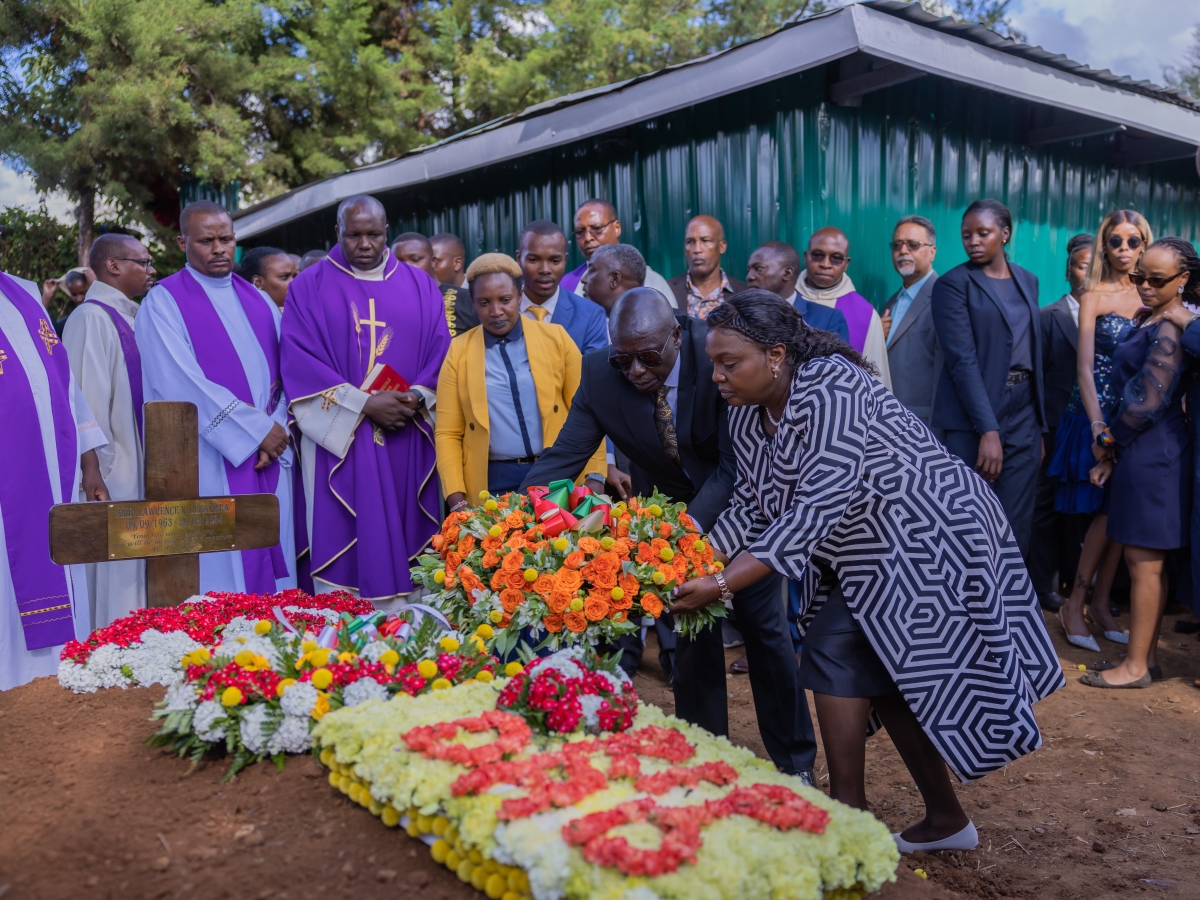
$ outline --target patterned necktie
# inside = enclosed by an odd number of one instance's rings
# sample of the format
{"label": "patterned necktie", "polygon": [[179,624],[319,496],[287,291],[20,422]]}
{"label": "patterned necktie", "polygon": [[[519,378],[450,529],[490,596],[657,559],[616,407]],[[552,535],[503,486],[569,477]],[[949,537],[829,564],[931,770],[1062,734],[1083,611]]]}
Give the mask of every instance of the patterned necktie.
{"label": "patterned necktie", "polygon": [[664,384],[657,392],[655,400],[655,425],[662,445],[667,454],[676,465],[682,468],[678,447],[678,442],[672,412],[667,400],[668,387]]}
{"label": "patterned necktie", "polygon": [[548,313],[548,311],[543,307],[539,305],[531,305],[527,310],[533,318],[540,322],[544,321]]}

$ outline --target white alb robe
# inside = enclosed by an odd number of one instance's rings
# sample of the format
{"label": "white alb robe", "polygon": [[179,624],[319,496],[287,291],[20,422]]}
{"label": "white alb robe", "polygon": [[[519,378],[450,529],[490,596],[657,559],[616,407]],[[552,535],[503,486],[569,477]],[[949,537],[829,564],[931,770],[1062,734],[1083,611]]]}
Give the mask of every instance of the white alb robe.
{"label": "white alb robe", "polygon": [[[270,417],[264,411],[270,400],[271,384],[268,363],[229,277],[209,278],[188,265],[188,271],[204,289],[230,337],[253,393],[254,407],[238,401],[229,390],[207,379],[197,360],[185,323],[174,298],[161,284],[153,287],[140,306],[136,336],[142,362],[145,401],[189,401],[197,405],[200,437],[199,446],[200,491],[203,496],[229,495],[224,459],[238,466],[255,453],[275,422],[287,429],[287,401],[283,397]],[[292,470],[294,456],[290,445],[279,459],[281,469],[276,492],[279,503],[281,548],[288,567],[288,577],[275,579],[277,591],[296,587],[295,546],[292,523]],[[222,591],[245,592],[245,582],[240,551],[200,554],[200,592]],[[277,333],[281,316],[278,308],[265,293],[259,292],[273,316]]]}
{"label": "white alb robe", "polygon": [[[0,517],[0,690],[7,690],[39,677],[56,674],[62,645],[30,651],[26,649],[5,545],[3,517]],[[54,503],[71,502],[75,497],[61,498],[57,448],[47,375],[37,348],[21,314],[4,295],[0,292],[0,329],[12,346],[5,349],[20,360],[32,388],[39,418],[41,443],[45,454]],[[79,454],[104,445],[105,436],[95,421],[87,402],[72,378],[70,397],[72,413],[77,426]],[[84,640],[91,630],[85,566],[68,566],[67,583],[71,598],[76,640]],[[40,304],[41,292],[33,282],[10,275],[16,281]],[[76,459],[75,484],[80,487],[82,480],[80,465]],[[2,477],[20,477],[20,473],[5,472]],[[45,510],[35,514],[48,515],[49,511]]]}
{"label": "white alb robe", "polygon": [[[135,500],[143,497],[143,446],[137,428],[128,372],[118,332],[108,313],[93,303],[82,303],[66,322],[62,340],[69,357],[73,377],[87,400],[108,443],[97,450],[101,474],[112,500]],[[94,628],[100,628],[146,605],[145,562],[139,559],[94,563],[86,565],[88,590]],[[85,298],[94,299],[114,309],[133,330],[139,306],[117,289],[100,281],[94,281]]]}

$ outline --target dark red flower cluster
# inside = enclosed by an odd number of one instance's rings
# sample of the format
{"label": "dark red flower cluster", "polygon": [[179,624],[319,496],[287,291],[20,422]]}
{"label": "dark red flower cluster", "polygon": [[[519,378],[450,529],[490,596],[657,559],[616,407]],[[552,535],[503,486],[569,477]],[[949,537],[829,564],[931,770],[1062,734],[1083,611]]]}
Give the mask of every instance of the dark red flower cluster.
{"label": "dark red flower cluster", "polygon": [[374,608],[370,601],[359,600],[344,592],[311,596],[299,590],[291,590],[271,595],[224,593],[212,593],[205,602],[184,603],[176,607],[160,607],[137,610],[106,627],[95,630],[84,642],[70,641],[65,646],[59,658],[81,664],[86,663],[92,652],[101,645],[112,644],[124,647],[139,641],[143,632],[152,629],[164,632],[184,631],[193,639],[207,646],[216,644],[218,630],[239,615],[251,619],[274,619],[274,606],[311,608],[315,613],[287,612],[289,620],[298,628],[309,626],[318,629],[327,623],[315,610],[322,610],[359,615],[372,612]]}
{"label": "dark red flower cluster", "polygon": [[577,729],[583,716],[582,697],[591,695],[603,698],[597,710],[598,730],[606,732],[623,731],[631,727],[638,700],[633,688],[627,685],[620,694],[615,693],[608,676],[595,671],[588,671],[580,678],[572,678],[553,668],[539,669],[540,659],[512,678],[501,694],[497,703],[498,707],[518,712],[543,733],[571,733]]}
{"label": "dark red flower cluster", "polygon": [[189,682],[200,680],[207,676],[207,680],[200,696],[201,700],[210,700],[229,687],[236,687],[241,691],[243,703],[253,700],[264,699],[270,700],[276,698],[276,693],[281,677],[271,670],[247,670],[233,661],[220,668],[214,670],[204,666],[189,666],[185,675]]}
{"label": "dark red flower cluster", "polygon": [[[461,719],[412,729],[401,735],[401,739],[412,749],[427,757],[445,760],[469,767],[475,767],[497,761],[522,749],[532,737],[532,731],[520,716],[491,709],[478,717]],[[474,734],[494,729],[499,735],[496,741],[473,748],[464,745],[447,743],[456,737],[460,729]]]}

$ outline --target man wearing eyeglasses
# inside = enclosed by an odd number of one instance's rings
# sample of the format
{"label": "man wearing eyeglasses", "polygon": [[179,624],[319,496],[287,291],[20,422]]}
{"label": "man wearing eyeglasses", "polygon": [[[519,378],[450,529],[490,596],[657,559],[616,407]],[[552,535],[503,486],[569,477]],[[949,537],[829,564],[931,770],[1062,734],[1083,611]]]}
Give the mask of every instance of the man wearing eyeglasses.
{"label": "man wearing eyeglasses", "polygon": [[[705,351],[706,328],[702,322],[673,309],[659,292],[639,287],[617,299],[609,318],[611,346],[584,355],[580,384],[562,430],[527,475],[521,489],[580,474],[600,441],[607,435],[619,451],[629,458],[632,493],[648,495],[656,489],[682,503],[701,528],[711,525],[730,502],[737,465],[727,429],[727,406],[712,381],[713,365]],[[763,742],[777,767],[797,775],[812,769],[816,747],[803,691],[797,687],[798,669],[780,596],[781,578],[774,574],[735,596],[733,601],[751,662],[750,677]],[[672,659],[676,636],[661,618],[656,628],[662,665],[673,677],[677,715],[716,734],[728,734],[727,698],[721,630],[709,628],[694,640],[680,639]],[[642,648],[623,640],[624,666],[636,670]]]}
{"label": "man wearing eyeglasses", "polygon": [[[622,226],[614,206],[606,200],[593,198],[585,201],[575,213],[573,236],[580,251],[585,257],[584,263],[564,276],[561,282],[563,288],[586,298],[592,299],[587,292],[590,275],[589,268],[594,252],[602,246],[619,244],[622,231]],[[674,307],[674,298],[664,278],[647,266],[643,285],[664,294]]]}
{"label": "man wearing eyeglasses", "polygon": [[880,381],[891,390],[891,380],[884,332],[880,318],[873,305],[857,292],[846,270],[851,260],[848,238],[842,231],[834,227],[824,227],[811,236],[804,258],[805,268],[796,284],[797,291],[806,301],[839,310],[845,316],[850,336],[850,344],[878,369]]}
{"label": "man wearing eyeglasses", "polygon": [[922,216],[911,215],[901,218],[896,224],[890,246],[893,266],[902,279],[902,286],[885,304],[881,322],[885,336],[893,393],[914,415],[928,426],[931,420],[933,401],[943,362],[943,358],[933,322],[931,302],[933,286],[938,277],[933,268],[936,251],[936,232],[932,222]]}
{"label": "man wearing eyeglasses", "polygon": [[[101,474],[112,500],[141,499],[143,483],[143,453],[141,436],[142,390],[141,360],[134,334],[139,299],[146,295],[154,283],[155,269],[147,249],[136,237],[120,234],[103,234],[90,247],[89,266],[96,276],[83,301],[67,321],[62,336],[72,372],[108,443],[96,449]],[[144,559],[87,564],[85,568],[94,617],[92,628],[106,627],[118,618],[146,605]]]}

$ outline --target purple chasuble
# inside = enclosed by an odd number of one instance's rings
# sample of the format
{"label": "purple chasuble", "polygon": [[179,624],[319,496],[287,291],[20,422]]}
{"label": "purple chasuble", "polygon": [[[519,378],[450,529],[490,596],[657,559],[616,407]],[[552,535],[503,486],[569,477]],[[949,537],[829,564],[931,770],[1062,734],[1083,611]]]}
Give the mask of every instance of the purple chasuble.
{"label": "purple chasuble", "polygon": [[[253,407],[254,395],[231,339],[205,290],[186,268],[158,282],[173,296],[180,311],[199,365],[206,378],[230,391],[241,402]],[[266,414],[271,415],[281,396],[281,383],[279,375],[279,342],[273,317],[262,294],[248,282],[234,273],[231,282],[267,362],[271,380],[270,401]],[[276,578],[285,578],[289,572],[278,541],[273,547],[241,551],[245,586],[248,593],[270,594],[276,592]],[[254,470],[258,453],[253,453],[238,466],[224,458],[224,464],[231,495],[276,492],[281,468],[277,460],[262,470]]]}
{"label": "purple chasuble", "polygon": [[117,310],[95,299],[89,299],[84,301],[98,306],[109,315],[117,331],[124,358],[127,374],[129,381],[138,437],[143,438],[143,412],[144,400],[140,352],[137,346],[134,331]]}
{"label": "purple chasuble", "polygon": [[[385,432],[366,417],[359,423],[344,461],[318,444],[315,448],[311,552],[311,575],[334,586],[356,590],[365,599],[382,599],[413,591],[409,566],[441,526],[440,503],[432,428],[418,415],[397,431]],[[322,395],[345,382],[358,389],[375,362],[388,364],[410,384],[433,391],[450,341],[443,299],[433,279],[389,257],[382,282],[354,279],[339,246],[334,248],[326,260],[305,270],[291,285],[281,333],[281,366],[286,392],[292,402]]]}
{"label": "purple chasuble", "polygon": [[581,266],[565,274],[560,283],[560,287],[568,291],[578,294],[577,288],[588,268],[588,263],[585,261]]}
{"label": "purple chasuble", "polygon": [[67,356],[40,304],[9,276],[0,271],[0,289],[21,315],[35,344],[45,348],[41,356],[48,379],[57,453],[57,471],[48,471],[39,418],[29,378],[9,339],[0,332],[0,432],[8,437],[2,459],[6,476],[0,479],[0,508],[3,514],[6,550],[27,651],[55,646],[75,638],[67,569],[54,564],[49,557],[49,509],[55,504],[51,479],[59,479],[62,503],[75,500],[75,476],[78,452],[77,429],[70,403],[71,375]]}
{"label": "purple chasuble", "polygon": [[838,298],[835,304],[835,308],[842,312],[847,322],[850,343],[857,352],[862,353],[871,321],[874,308],[866,299],[856,292],[852,292]]}

